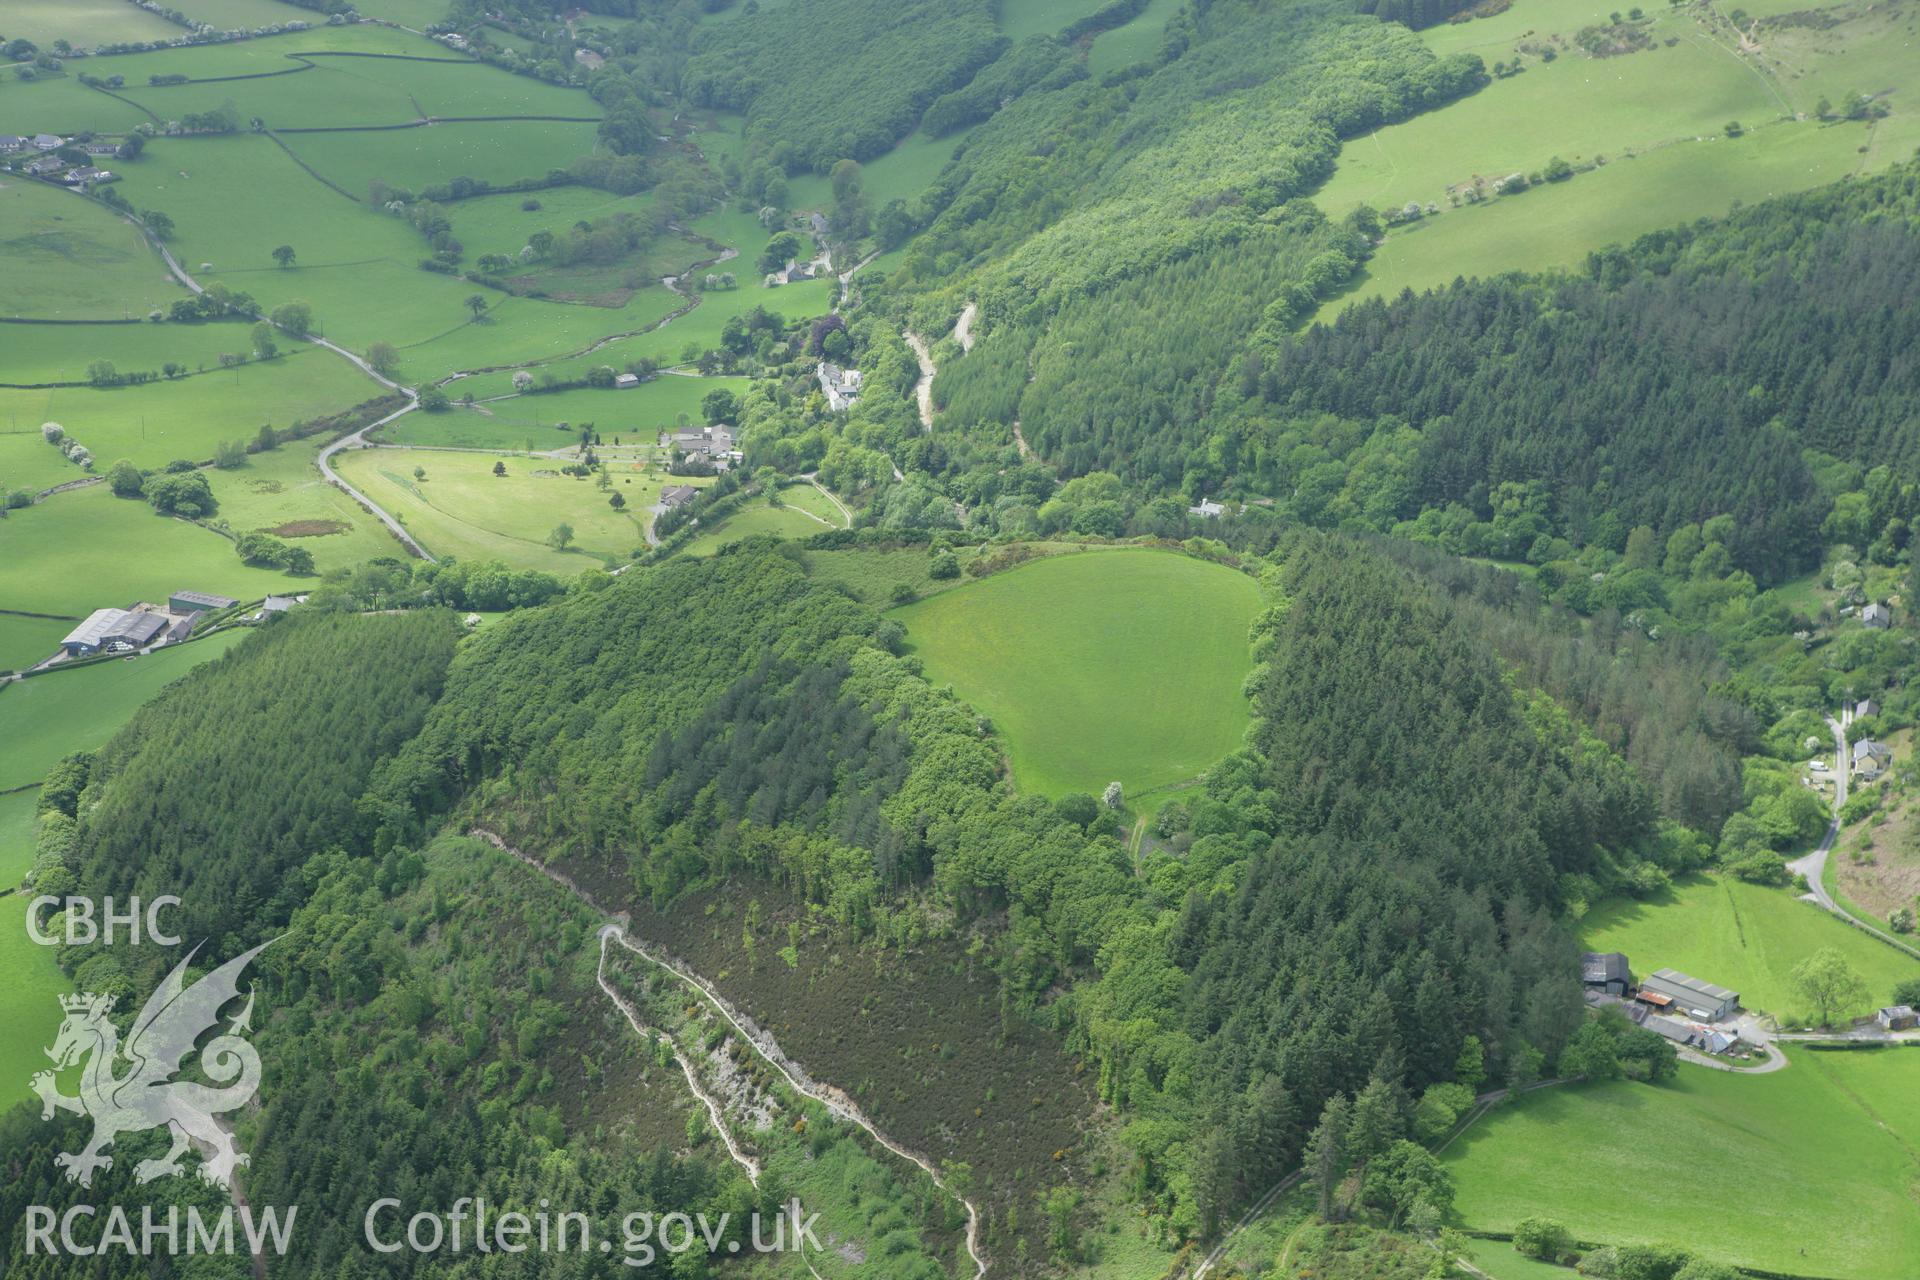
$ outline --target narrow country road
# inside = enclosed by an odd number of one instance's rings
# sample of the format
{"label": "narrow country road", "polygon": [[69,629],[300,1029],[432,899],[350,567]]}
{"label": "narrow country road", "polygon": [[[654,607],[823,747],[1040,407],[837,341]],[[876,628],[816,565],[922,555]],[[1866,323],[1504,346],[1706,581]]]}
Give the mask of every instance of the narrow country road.
{"label": "narrow country road", "polygon": [[[343,449],[365,447],[367,432],[393,421],[416,408],[418,403],[417,393],[381,373],[362,357],[324,338],[308,333],[291,335],[332,352],[346,360],[375,382],[406,397],[408,401],[401,409],[322,448],[316,458],[317,466],[326,480],[344,492],[377,518],[411,554],[429,563],[436,559],[410,534],[398,519],[340,476],[330,462]],[[171,273],[186,289],[195,294],[205,293],[203,286],[181,266],[168,247],[136,218],[122,214],[123,218],[137,228],[159,254]],[[256,319],[268,319],[255,312]]]}
{"label": "narrow country road", "polygon": [[409,402],[400,409],[324,447],[315,458],[324,478],[358,502],[384,524],[389,531],[411,554],[430,563],[436,563],[435,558],[405,527],[398,519],[382,508],[338,473],[331,464],[334,456],[346,450],[372,447],[365,438],[367,433],[385,425],[414,410],[418,404],[409,391]]}
{"label": "narrow country road", "polygon": [[1840,811],[1847,801],[1850,760],[1845,724],[1851,724],[1851,714],[1843,708],[1840,719],[1829,716],[1827,722],[1835,741],[1835,780],[1836,794],[1833,817],[1818,846],[1808,854],[1787,864],[1788,871],[1805,877],[1809,890],[1801,898],[1820,907],[1844,922],[1909,955],[1920,958],[1920,949],[1861,919],[1835,901],[1824,883],[1824,873],[1840,829]]}
{"label": "narrow country road", "polygon": [[1846,803],[1848,780],[1848,746],[1843,725],[1830,715],[1826,720],[1835,742],[1834,776],[1836,790],[1833,816],[1818,846],[1808,854],[1788,864],[1789,872],[1804,876],[1810,889],[1806,897],[1825,909],[1836,913],[1840,910],[1823,883],[1825,867],[1840,827],[1839,813]]}

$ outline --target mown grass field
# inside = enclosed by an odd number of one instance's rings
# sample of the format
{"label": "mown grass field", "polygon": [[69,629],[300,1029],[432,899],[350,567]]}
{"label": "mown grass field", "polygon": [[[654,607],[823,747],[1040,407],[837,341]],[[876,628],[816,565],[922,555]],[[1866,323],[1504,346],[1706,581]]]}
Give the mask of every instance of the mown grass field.
{"label": "mown grass field", "polygon": [[[167,306],[183,294],[136,229],[99,205],[52,185],[15,177],[0,179],[0,316],[57,319],[142,319],[153,309]],[[6,381],[26,381],[15,372],[13,352],[18,326],[6,326],[3,365]]]}
{"label": "mown grass field", "polygon": [[1117,779],[1130,794],[1195,777],[1238,746],[1251,716],[1240,686],[1249,669],[1248,627],[1260,604],[1257,586],[1234,570],[1167,551],[1117,550],[1062,555],[1019,567],[895,611],[931,680],[947,684],[995,722],[1017,783],[1022,790],[1053,796],[1074,791],[1098,792]]}
{"label": "mown grass field", "polygon": [[15,670],[22,669],[51,655],[58,646],[60,640],[74,628],[75,621],[27,617],[0,613],[0,670]]}
{"label": "mown grass field", "polygon": [[236,627],[177,646],[168,646],[146,656],[93,663],[0,686],[0,723],[8,731],[0,737],[0,792],[39,782],[52,765],[71,752],[99,748],[146,702],[163,688],[200,664],[218,658],[249,633]]}
{"label": "mown grass field", "polygon": [[[637,469],[613,472],[613,487],[627,499],[625,510],[615,511],[595,482],[561,475],[559,460],[504,454],[421,449],[373,449],[350,452],[336,459],[336,469],[404,523],[436,557],[502,561],[511,566],[571,575],[586,569],[628,561],[636,548],[644,548],[644,526],[662,485],[660,474]],[[576,532],[573,549],[557,552],[546,543],[550,532],[564,522]],[[496,461],[506,465],[505,477],[492,473]],[[415,466],[427,472],[423,480],[412,475]]]}
{"label": "mown grass field", "polygon": [[[0,896],[0,969],[8,978],[0,987],[0,1023],[9,1033],[0,1043],[0,1110],[32,1096],[27,1084],[34,1072],[51,1067],[42,1050],[51,1043],[63,1016],[56,999],[71,987],[55,961],[54,948],[37,945],[26,932],[26,912],[31,895],[10,893]],[[37,791],[29,790],[0,796],[0,889],[13,889],[31,866],[33,855],[33,820]]]}
{"label": "mown grass field", "polygon": [[1860,1016],[1889,1001],[1894,984],[1920,976],[1920,963],[1793,897],[1789,891],[1750,885],[1727,877],[1698,876],[1682,882],[1666,897],[1645,903],[1618,899],[1595,907],[1583,921],[1582,938],[1588,949],[1625,952],[1636,975],[1667,966],[1740,992],[1744,1006],[1785,1020],[1810,1011],[1789,977],[1793,967],[1818,950],[1831,947],[1841,951],[1867,984],[1868,996],[1846,1014]]}
{"label": "mown grass field", "polygon": [[[171,381],[105,389],[84,386],[25,390],[0,388],[0,431],[30,433],[38,448],[58,459],[58,451],[37,440],[41,424],[55,421],[92,451],[98,471],[125,457],[144,467],[158,467],[176,459],[208,461],[221,442],[252,439],[263,424],[286,427],[296,421],[329,415],[377,395],[381,390],[345,361],[325,352],[305,350],[273,360]],[[244,329],[222,330],[246,343]],[[74,479],[82,474],[62,460]],[[0,460],[0,477],[9,470]]]}
{"label": "mown grass field", "polygon": [[[499,183],[540,176],[561,161],[593,150],[595,125],[511,121],[483,123],[448,123],[413,129],[282,135],[299,158],[353,194],[364,199],[371,179],[380,179],[397,188],[417,190],[462,176]],[[468,242],[470,250],[482,252],[491,250]],[[535,193],[544,202],[555,192]],[[593,192],[601,201],[611,198],[605,192]],[[462,203],[454,212],[463,214],[469,205]]]}
{"label": "mown grass field", "polygon": [[1653,1087],[1625,1082],[1545,1089],[1495,1111],[1456,1141],[1443,1158],[1457,1181],[1457,1216],[1471,1227],[1503,1231],[1532,1214],[1560,1219],[1580,1238],[1611,1243],[1679,1243],[1726,1262],[1791,1273],[1842,1276],[1855,1280],[1906,1280],[1920,1245],[1920,1217],[1912,1209],[1920,1178],[1912,1100],[1920,1090],[1920,1051],[1899,1049],[1870,1053],[1816,1053],[1802,1049],[1781,1073],[1743,1076],[1684,1065],[1674,1085]]}
{"label": "mown grass field", "polygon": [[1531,1259],[1519,1253],[1510,1243],[1491,1240],[1473,1240],[1468,1256],[1481,1273],[1493,1280],[1573,1280],[1577,1273],[1569,1269]]}
{"label": "mown grass field", "polygon": [[9,516],[0,533],[7,543],[7,554],[0,556],[0,601],[18,610],[81,617],[100,607],[122,607],[140,600],[163,602],[172,591],[195,588],[247,599],[302,589],[313,581],[243,564],[228,538],[190,523],[157,515],[143,500],[115,498],[103,484],[58,495]]}
{"label": "mown grass field", "polygon": [[818,519],[792,507],[774,508],[763,499],[755,499],[717,525],[704,530],[687,545],[686,554],[698,557],[712,555],[723,547],[755,535],[771,535],[783,538],[796,539],[827,531],[830,526]]}
{"label": "mown grass field", "polygon": [[180,35],[182,30],[162,18],[119,0],[6,0],[0,7],[0,30],[9,40],[25,38],[43,47],[62,37],[78,48],[92,48],[100,44],[165,39]]}

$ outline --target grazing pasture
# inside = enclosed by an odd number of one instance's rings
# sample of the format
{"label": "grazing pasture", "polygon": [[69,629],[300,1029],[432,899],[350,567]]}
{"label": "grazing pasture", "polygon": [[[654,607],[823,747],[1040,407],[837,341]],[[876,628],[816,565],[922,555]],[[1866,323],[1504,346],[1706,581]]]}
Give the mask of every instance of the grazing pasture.
{"label": "grazing pasture", "polygon": [[[91,450],[100,472],[122,457],[148,469],[179,459],[207,462],[221,442],[252,439],[263,424],[280,427],[342,410],[378,394],[379,388],[338,356],[314,350],[301,350],[271,360],[169,381],[103,389],[86,386],[27,390],[0,388],[0,430],[31,432],[36,440],[41,422],[56,421]],[[77,479],[81,473],[43,442],[37,446],[55,457]],[[220,326],[245,346],[245,328]],[[0,477],[8,471],[0,461]]]}
{"label": "grazing pasture", "polygon": [[[889,605],[894,589],[904,583],[920,598],[968,584],[971,579],[934,579],[930,572],[931,558],[926,547],[908,546],[893,550],[862,548],[828,551],[805,551],[803,561],[810,576],[838,584],[862,603],[883,607]],[[973,547],[954,552],[962,568],[976,556]]]}
{"label": "grazing pasture", "polygon": [[[9,176],[0,180],[0,316],[54,319],[143,319],[153,308],[164,308],[184,294],[136,228],[105,208],[53,185]],[[29,340],[16,326],[8,326],[0,350],[0,378],[21,382],[16,351]]]}
{"label": "grazing pasture", "polygon": [[22,128],[68,135],[85,131],[122,133],[152,119],[144,110],[81,84],[73,75],[64,74],[43,76],[31,82],[5,81],[9,117],[20,119]]}
{"label": "grazing pasture", "polygon": [[75,620],[61,620],[0,614],[0,670],[21,669],[52,654],[60,641],[75,626]]}
{"label": "grazing pasture", "polygon": [[1861,1280],[1905,1280],[1920,1244],[1920,1222],[1910,1198],[1916,1175],[1911,1099],[1920,1091],[1920,1050],[1825,1053],[1797,1049],[1787,1070],[1765,1075],[1737,1075],[1683,1064],[1676,1082],[1659,1087],[1625,1082],[1549,1088],[1497,1109],[1455,1141],[1443,1158],[1457,1182],[1457,1216],[1473,1228],[1508,1231],[1522,1218],[1538,1215],[1561,1220],[1580,1238],[1611,1243],[1679,1243],[1725,1262],[1789,1273],[1815,1273]]}
{"label": "grazing pasture", "polygon": [[[594,481],[560,475],[560,460],[477,452],[398,448],[357,450],[336,459],[339,472],[403,522],[436,557],[502,561],[511,566],[571,575],[585,569],[627,562],[635,550],[644,548],[644,526],[662,484],[659,476],[639,468],[611,468],[612,488],[627,500],[624,509],[616,511]],[[568,550],[555,550],[546,539],[562,522],[573,527],[575,540]],[[497,461],[507,468],[504,477],[492,472]],[[413,476],[415,467],[425,470],[424,479]]]}
{"label": "grazing pasture", "polygon": [[[26,912],[32,895],[12,893],[0,897],[0,969],[9,979],[0,986],[0,1022],[9,1032],[0,1043],[0,1110],[33,1096],[27,1085],[34,1073],[51,1065],[42,1051],[52,1043],[63,1015],[56,998],[70,990],[70,984],[56,962],[54,948],[36,944],[26,932]],[[0,890],[12,890],[29,869],[34,855],[33,822],[37,790],[0,795]]]}
{"label": "grazing pasture", "polygon": [[1726,213],[1735,202],[1751,203],[1840,180],[1855,167],[1854,144],[1864,144],[1865,128],[1855,123],[1814,128],[1784,124],[1754,131],[1739,139],[1711,138],[1612,161],[1597,170],[1470,207],[1451,210],[1391,232],[1369,260],[1353,290],[1327,301],[1315,318],[1328,322],[1353,300],[1437,288],[1459,277],[1487,276],[1512,271],[1576,267],[1593,250],[1687,221]]}
{"label": "grazing pasture", "polygon": [[1920,977],[1920,962],[1842,923],[1812,905],[1797,900],[1786,890],[1752,885],[1727,877],[1696,876],[1681,882],[1669,893],[1651,901],[1614,900],[1595,907],[1583,920],[1583,944],[1594,950],[1625,952],[1638,975],[1667,966],[1740,992],[1745,1007],[1788,1020],[1811,1012],[1789,977],[1794,966],[1818,950],[1831,947],[1842,952],[1867,983],[1869,995],[1846,1015],[1862,1015],[1887,1002],[1896,982]]}
{"label": "grazing pasture", "polygon": [[286,539],[314,554],[317,572],[349,567],[378,556],[402,556],[406,553],[383,525],[342,491],[322,478],[313,459],[325,441],[314,438],[283,444],[276,449],[251,455],[243,466],[232,470],[209,470],[207,474],[219,506],[219,518],[236,532],[263,531]]}
{"label": "grazing pasture", "polygon": [[292,21],[303,21],[317,24],[324,21],[324,16],[310,11],[299,11],[290,16],[291,6],[279,0],[174,0],[170,5],[195,21],[207,23],[222,30],[251,30]]}
{"label": "grazing pasture", "polygon": [[[107,359],[121,376],[145,373],[161,376],[167,363],[179,365],[189,373],[220,370],[222,354],[246,355],[250,347],[249,324],[238,319],[213,323],[10,324],[0,334],[6,341],[4,357],[0,359],[0,379],[16,385],[87,381],[93,361]],[[288,356],[307,354],[308,348],[293,343]]]}
{"label": "grazing pasture", "polygon": [[140,657],[105,661],[0,685],[0,722],[9,730],[0,737],[0,792],[40,782],[52,765],[71,752],[97,749],[125,724],[135,711],[167,685],[203,663],[219,657],[248,634],[244,628],[233,628]]}
{"label": "grazing pasture", "polygon": [[712,555],[723,547],[753,536],[764,535],[795,539],[826,531],[829,526],[818,519],[792,507],[775,508],[763,499],[754,499],[716,525],[706,529],[688,544],[686,554],[698,557]]}
{"label": "grazing pasture", "polygon": [[104,44],[176,38],[183,30],[160,17],[121,0],[6,0],[0,7],[0,31],[9,40],[25,38],[43,47],[64,38],[77,48],[88,49]]}
{"label": "grazing pasture", "polygon": [[1141,14],[1125,24],[1096,36],[1092,42],[1088,56],[1088,67],[1096,77],[1124,68],[1152,57],[1158,49],[1167,23],[1180,9],[1182,0],[1150,0]]}
{"label": "grazing pasture", "polygon": [[1001,31],[1015,41],[1037,34],[1056,34],[1071,23],[1093,14],[1103,7],[1107,0],[1021,0],[1000,5],[999,26]]}
{"label": "grazing pasture", "polygon": [[8,608],[82,618],[98,607],[122,607],[141,600],[161,602],[176,589],[199,589],[247,599],[302,589],[313,581],[243,564],[227,537],[185,521],[158,515],[142,500],[115,498],[104,484],[53,496],[30,508],[13,512],[0,528],[8,553],[0,556],[0,599]]}
{"label": "grazing pasture", "polygon": [[893,612],[933,682],[947,683],[994,722],[1021,790],[1054,796],[1075,791],[1098,793],[1115,779],[1131,794],[1192,778],[1238,747],[1251,716],[1240,686],[1251,666],[1247,631],[1261,604],[1254,581],[1229,568],[1170,552],[1136,549],[1064,554],[1012,569]]}
{"label": "grazing pasture", "polygon": [[[280,135],[301,160],[355,196],[365,199],[370,181],[378,178],[397,188],[416,191],[463,176],[499,184],[540,176],[557,164],[594,149],[595,125],[551,122],[496,122],[492,123],[448,123],[419,128]],[[455,228],[472,255],[494,248],[475,239],[462,221]],[[464,201],[451,208],[456,220],[465,219],[479,201]],[[545,203],[574,188],[530,193]],[[613,199],[608,193],[579,188],[600,203]],[[515,210],[526,196],[511,196]]]}

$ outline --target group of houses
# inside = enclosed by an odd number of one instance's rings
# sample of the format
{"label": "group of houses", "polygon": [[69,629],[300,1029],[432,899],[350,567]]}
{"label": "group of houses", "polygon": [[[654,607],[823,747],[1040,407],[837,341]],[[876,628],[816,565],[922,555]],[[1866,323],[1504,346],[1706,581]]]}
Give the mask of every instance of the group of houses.
{"label": "group of houses", "polygon": [[828,402],[829,409],[834,412],[841,412],[851,407],[857,400],[861,390],[862,376],[859,370],[842,367],[823,360],[818,366],[817,377]]}
{"label": "group of houses", "polygon": [[743,459],[743,452],[735,447],[732,429],[723,424],[694,428],[683,428],[670,432],[663,431],[659,437],[659,445],[677,455],[693,460],[706,462],[716,471],[725,472]]}
{"label": "group of houses", "polygon": [[[56,153],[68,147],[68,139],[57,135],[37,134],[32,136],[0,135],[0,158],[7,158],[22,173],[27,176],[62,182],[77,189],[86,189],[118,180],[116,174],[91,164],[75,164]],[[111,156],[118,153],[118,145],[103,141],[90,141],[80,145],[89,157]],[[18,157],[27,157],[23,163],[18,163]]]}
{"label": "group of houses", "polygon": [[1636,982],[1624,953],[1586,953],[1582,958],[1582,979],[1591,1003],[1617,1003],[1631,1021],[1679,1045],[1715,1055],[1728,1054],[1739,1044],[1738,1031],[1718,1025],[1733,1020],[1740,1006],[1739,993],[1670,968],[1662,968]]}

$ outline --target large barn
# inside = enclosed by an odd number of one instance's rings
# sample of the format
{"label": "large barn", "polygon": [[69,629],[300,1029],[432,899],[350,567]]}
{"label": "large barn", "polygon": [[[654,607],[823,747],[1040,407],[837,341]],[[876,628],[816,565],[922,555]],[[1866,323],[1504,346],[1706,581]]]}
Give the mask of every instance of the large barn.
{"label": "large barn", "polygon": [[138,649],[150,644],[166,629],[169,620],[164,615],[105,607],[95,611],[62,641],[62,646],[70,656],[82,656],[121,648]]}

